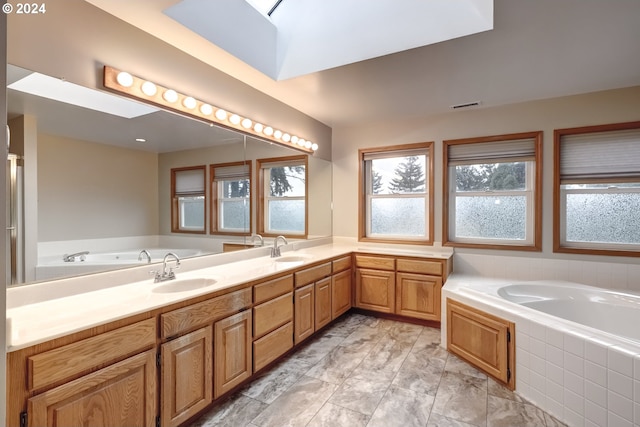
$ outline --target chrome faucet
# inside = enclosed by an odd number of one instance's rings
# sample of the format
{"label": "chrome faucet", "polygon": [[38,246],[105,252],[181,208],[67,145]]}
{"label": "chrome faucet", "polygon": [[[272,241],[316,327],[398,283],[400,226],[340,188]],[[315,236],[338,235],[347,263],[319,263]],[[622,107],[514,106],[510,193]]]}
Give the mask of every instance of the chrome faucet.
{"label": "chrome faucet", "polygon": [[[160,271],[151,272],[155,274],[154,282],[156,283],[174,279],[176,278],[175,274],[173,270],[180,267],[180,261],[179,257],[175,254],[170,252],[165,255],[163,262],[163,266],[162,273],[158,272]],[[169,258],[173,258],[175,261],[175,265],[172,269],[170,266],[167,272],[167,263],[169,260]]]}
{"label": "chrome faucet", "polygon": [[280,248],[278,245],[278,240],[282,240],[284,245],[288,244],[287,240],[284,236],[280,235],[275,238],[273,247],[271,250],[271,256],[272,258],[281,256],[281,253]]}
{"label": "chrome faucet", "polygon": [[147,259],[147,263],[151,263],[152,260],[151,257],[150,253],[145,249],[144,249],[139,253],[138,260],[138,261],[142,261],[144,257],[145,258]]}
{"label": "chrome faucet", "polygon": [[85,256],[89,254],[89,251],[83,251],[78,253],[70,254],[65,254],[63,257],[63,261],[66,262],[75,262],[77,257],[79,257],[81,262],[85,260]]}
{"label": "chrome faucet", "polygon": [[251,240],[253,243],[256,238],[259,240],[259,247],[263,247],[264,245],[264,241],[263,237],[259,234],[254,234],[251,236]]}

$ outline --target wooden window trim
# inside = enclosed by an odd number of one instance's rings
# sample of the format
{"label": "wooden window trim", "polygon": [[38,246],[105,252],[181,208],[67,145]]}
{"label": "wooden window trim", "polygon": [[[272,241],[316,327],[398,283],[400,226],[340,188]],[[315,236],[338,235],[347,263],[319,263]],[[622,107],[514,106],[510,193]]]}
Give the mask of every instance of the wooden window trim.
{"label": "wooden window trim", "polygon": [[203,174],[203,180],[204,196],[205,200],[204,205],[203,219],[206,218],[206,207],[207,203],[206,186],[206,168],[205,164],[200,166],[196,166],[176,168],[171,169],[171,233],[194,234],[206,234],[206,220],[205,222],[205,226],[203,230],[184,230],[180,229],[179,206],[178,199],[176,196],[176,173],[178,172],[190,170],[202,170]]}
{"label": "wooden window trim", "polygon": [[561,199],[560,184],[560,154],[561,138],[567,135],[637,129],[640,129],[640,121],[588,126],[571,128],[559,129],[554,130],[554,161],[553,214],[553,253],[566,253],[590,255],[621,256],[636,257],[640,257],[640,251],[619,250],[611,249],[592,249],[561,246],[560,225],[561,208],[560,203]]}
{"label": "wooden window trim", "polygon": [[[467,248],[497,249],[504,250],[531,251],[542,251],[542,179],[543,175],[542,162],[543,132],[539,131],[481,137],[477,137],[443,141],[443,215],[442,220],[443,246]],[[533,243],[528,245],[488,244],[484,243],[456,242],[449,240],[449,184],[448,146],[462,144],[495,142],[534,138],[535,149],[534,192],[533,199],[534,203],[533,236]]]}
{"label": "wooden window trim", "polygon": [[283,157],[265,158],[256,160],[257,178],[257,223],[257,233],[265,237],[276,237],[281,234],[269,233],[265,231],[265,211],[264,213],[265,193],[264,187],[265,185],[263,164],[274,163],[289,161],[300,161],[300,164],[305,166],[305,225],[304,234],[282,234],[285,238],[300,239],[306,239],[308,235],[308,216],[309,202],[308,204],[309,182],[308,155],[296,155]]}
{"label": "wooden window trim", "polygon": [[[209,209],[210,213],[209,217],[210,229],[210,234],[215,235],[224,235],[247,236],[252,235],[253,227],[253,199],[254,190],[253,179],[252,162],[250,161],[243,161],[213,164],[209,165],[209,182],[210,200]],[[234,166],[241,166],[243,165],[248,165],[249,171],[250,188],[249,207],[250,218],[249,219],[249,230],[245,232],[234,232],[219,230],[218,225],[218,199],[219,195],[217,182],[215,180],[215,168]]]}
{"label": "wooden window trim", "polygon": [[[434,142],[422,142],[418,143],[360,149],[358,153],[358,240],[364,242],[387,243],[422,245],[433,245],[434,237],[434,174],[433,170],[434,152]],[[366,214],[366,201],[364,155],[370,153],[380,153],[394,151],[412,150],[413,149],[426,149],[428,158],[427,163],[428,171],[424,171],[428,181],[428,205],[429,219],[426,225],[428,228],[428,238],[420,240],[410,239],[384,238],[372,238],[366,236],[367,221]]]}

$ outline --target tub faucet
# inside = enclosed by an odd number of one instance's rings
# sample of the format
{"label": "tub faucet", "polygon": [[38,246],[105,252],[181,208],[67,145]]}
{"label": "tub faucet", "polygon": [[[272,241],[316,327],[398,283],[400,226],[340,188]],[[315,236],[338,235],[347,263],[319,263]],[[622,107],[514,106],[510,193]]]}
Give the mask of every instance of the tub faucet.
{"label": "tub faucet", "polygon": [[145,258],[147,259],[147,263],[151,263],[152,260],[151,257],[150,253],[145,249],[144,249],[139,253],[138,260],[138,261],[142,261],[144,257]]}
{"label": "tub faucet", "polygon": [[281,256],[281,253],[280,248],[278,245],[278,240],[282,240],[284,245],[288,244],[287,240],[284,236],[280,235],[275,238],[273,247],[271,250],[271,256],[272,258]]}
{"label": "tub faucet", "polygon": [[74,262],[76,261],[76,257],[80,257],[80,261],[84,261],[85,260],[85,256],[89,254],[89,251],[83,251],[78,253],[70,254],[65,254],[63,257],[63,261],[66,262]]}
{"label": "tub faucet", "polygon": [[251,240],[253,243],[256,238],[259,240],[259,247],[263,247],[264,245],[264,241],[263,237],[259,234],[254,234],[251,236]]}
{"label": "tub faucet", "polygon": [[[154,281],[155,283],[170,280],[172,280],[176,278],[175,274],[173,270],[180,267],[180,261],[179,257],[175,254],[170,252],[165,255],[163,261],[163,265],[162,274],[158,271],[155,272],[155,276]],[[172,269],[170,266],[167,272],[167,263],[169,260],[169,258],[173,258],[175,261],[175,265]]]}

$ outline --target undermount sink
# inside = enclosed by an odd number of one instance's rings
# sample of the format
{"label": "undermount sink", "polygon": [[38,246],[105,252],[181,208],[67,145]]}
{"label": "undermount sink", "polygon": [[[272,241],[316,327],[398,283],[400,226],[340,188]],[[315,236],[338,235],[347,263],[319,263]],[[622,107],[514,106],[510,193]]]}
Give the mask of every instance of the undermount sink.
{"label": "undermount sink", "polygon": [[286,256],[275,258],[275,262],[280,263],[300,263],[305,261],[311,258],[311,256],[307,255],[294,255],[290,256]]}
{"label": "undermount sink", "polygon": [[155,286],[151,291],[155,293],[170,293],[190,291],[207,287],[214,285],[216,283],[216,279],[206,278],[194,278],[190,279],[176,279]]}

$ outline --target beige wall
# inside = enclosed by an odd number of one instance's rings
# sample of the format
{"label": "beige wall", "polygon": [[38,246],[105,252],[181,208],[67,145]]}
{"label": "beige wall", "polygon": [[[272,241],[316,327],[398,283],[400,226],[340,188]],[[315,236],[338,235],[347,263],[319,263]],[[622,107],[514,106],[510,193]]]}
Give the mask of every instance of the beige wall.
{"label": "beige wall", "polygon": [[159,226],[158,201],[158,161],[157,154],[43,134],[38,134],[38,229],[40,242],[83,239],[153,235],[158,234]]}
{"label": "beige wall", "polygon": [[[544,131],[543,166],[543,254],[522,253],[523,256],[560,256],[552,254],[553,138],[553,129],[640,120],[640,87],[629,88],[495,107],[488,107],[452,112],[438,116],[413,118],[398,122],[376,123],[345,128],[334,128],[333,153],[334,236],[357,237],[358,211],[357,195],[358,169],[357,152],[359,148],[383,146],[428,141],[435,141],[434,183],[435,187],[435,242],[442,242],[442,140],[540,130]],[[500,252],[484,250],[479,252],[495,254]],[[514,251],[502,251],[515,256]],[[598,257],[585,257],[585,259],[594,259]]]}
{"label": "beige wall", "polygon": [[7,62],[25,68],[62,78],[87,87],[102,88],[102,66],[108,65],[129,71],[134,74],[201,99],[230,111],[245,114],[255,120],[287,131],[318,143],[321,147],[317,155],[328,159],[331,151],[331,129],[327,126],[232,77],[199,61],[168,44],[124,22],[84,1],[72,0],[55,0],[54,4],[48,5],[46,14],[32,15],[11,14],[8,18]]}

